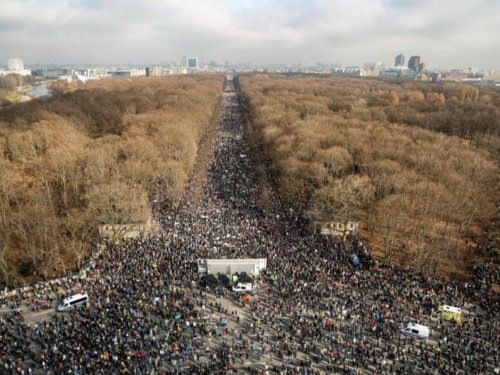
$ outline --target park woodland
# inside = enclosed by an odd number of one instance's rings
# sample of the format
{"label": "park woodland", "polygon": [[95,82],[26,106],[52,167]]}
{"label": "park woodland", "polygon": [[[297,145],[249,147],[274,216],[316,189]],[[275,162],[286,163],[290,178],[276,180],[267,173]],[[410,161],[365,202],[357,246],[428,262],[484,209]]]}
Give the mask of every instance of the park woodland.
{"label": "park woodland", "polygon": [[481,259],[494,236],[495,219],[498,213],[500,145],[500,90],[451,83],[423,84],[349,78],[286,77],[275,75],[240,75],[238,80],[251,139],[255,147],[263,152],[283,203],[288,209],[300,212],[306,217],[313,211],[338,211],[346,220],[351,212],[358,214],[362,225],[361,237],[367,241],[381,260],[414,269],[423,274],[466,276],[474,259]]}
{"label": "park woodland", "polygon": [[[498,241],[498,225],[500,141],[500,90],[452,83],[419,83],[372,79],[242,74],[235,79],[245,118],[245,130],[258,171],[271,177],[284,207],[299,214],[306,222],[316,212],[335,213],[342,223],[354,214],[358,218],[361,238],[367,242],[381,262],[415,269],[419,273],[466,279],[474,262],[482,263],[495,256],[494,241]],[[183,193],[195,160],[199,142],[221,94],[224,81],[222,76],[199,76],[193,77],[125,79],[109,80],[82,85],[53,83],[53,97],[4,107],[0,111],[0,276],[4,285],[66,272],[79,266],[99,239],[99,225],[109,223],[114,241],[131,229],[123,225],[117,229],[113,224],[141,223],[152,226],[149,200],[160,200],[173,208]],[[261,184],[261,205],[270,199],[265,184]]]}
{"label": "park woodland", "polygon": [[[87,258],[99,238],[99,225],[109,224],[112,229],[110,235],[112,241],[122,237],[131,229],[124,224],[142,223],[151,226],[151,211],[148,200],[160,199],[167,205],[174,205],[181,194],[196,157],[198,145],[223,88],[224,80],[223,76],[198,76],[163,79],[111,80],[87,83],[84,87],[54,82],[52,98],[3,107],[0,112],[0,277],[4,284],[16,283],[25,278],[37,279],[74,270]],[[156,190],[159,183],[162,187],[161,191]]]}

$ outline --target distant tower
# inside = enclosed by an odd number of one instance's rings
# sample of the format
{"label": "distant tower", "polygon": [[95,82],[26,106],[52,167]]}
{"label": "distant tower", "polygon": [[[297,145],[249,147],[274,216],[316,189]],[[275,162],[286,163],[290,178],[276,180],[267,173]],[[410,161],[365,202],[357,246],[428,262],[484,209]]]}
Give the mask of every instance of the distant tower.
{"label": "distant tower", "polygon": [[375,65],[371,62],[365,62],[363,65],[363,69],[367,71],[372,71],[374,66]]}
{"label": "distant tower", "polygon": [[18,58],[12,58],[7,60],[8,64],[8,70],[13,71],[17,71],[24,70],[24,64],[22,59]]}
{"label": "distant tower", "polygon": [[418,72],[420,67],[420,56],[413,56],[409,59],[408,68],[409,68],[416,72]]}
{"label": "distant tower", "polygon": [[426,64],[427,63],[423,62],[419,64],[419,71],[421,72],[425,72],[426,70]]}
{"label": "distant tower", "polygon": [[401,54],[400,54],[396,56],[395,62],[395,66],[404,66],[405,64],[405,56]]}
{"label": "distant tower", "polygon": [[377,62],[373,64],[373,71],[378,72],[385,70],[385,63],[383,62]]}
{"label": "distant tower", "polygon": [[196,57],[188,57],[187,60],[187,67],[193,69],[197,69],[198,67],[198,58]]}
{"label": "distant tower", "polygon": [[181,61],[181,66],[183,67],[187,67],[188,65],[187,60],[187,56],[182,56]]}

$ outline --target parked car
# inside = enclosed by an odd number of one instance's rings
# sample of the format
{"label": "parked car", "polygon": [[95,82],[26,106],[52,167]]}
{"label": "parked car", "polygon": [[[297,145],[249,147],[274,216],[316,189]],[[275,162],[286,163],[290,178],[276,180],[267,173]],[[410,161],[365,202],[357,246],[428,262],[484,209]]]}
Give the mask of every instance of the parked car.
{"label": "parked car", "polygon": [[250,292],[252,289],[252,284],[250,283],[239,283],[235,285],[234,285],[232,289],[235,292],[239,293]]}

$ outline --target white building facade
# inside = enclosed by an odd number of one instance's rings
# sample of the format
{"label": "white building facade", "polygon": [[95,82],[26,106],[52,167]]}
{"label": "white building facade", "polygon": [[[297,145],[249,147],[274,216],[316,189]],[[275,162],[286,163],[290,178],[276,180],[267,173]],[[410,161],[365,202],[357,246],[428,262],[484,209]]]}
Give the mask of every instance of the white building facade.
{"label": "white building facade", "polygon": [[146,70],[144,69],[140,69],[132,68],[130,69],[125,69],[113,70],[108,72],[111,76],[116,77],[124,76],[129,77],[145,76],[146,74]]}
{"label": "white building facade", "polygon": [[151,76],[155,76],[174,75],[187,74],[188,72],[188,68],[184,66],[178,67],[169,67],[157,66],[153,66],[151,69]]}
{"label": "white building facade", "polygon": [[8,70],[11,71],[20,71],[24,70],[24,64],[22,59],[18,58],[12,58],[7,60],[8,66]]}
{"label": "white building facade", "polygon": [[24,69],[24,64],[22,59],[18,58],[12,58],[7,60],[8,68],[8,70],[0,70],[0,77],[12,74],[16,74],[24,76],[28,76],[31,75],[31,70],[27,69]]}

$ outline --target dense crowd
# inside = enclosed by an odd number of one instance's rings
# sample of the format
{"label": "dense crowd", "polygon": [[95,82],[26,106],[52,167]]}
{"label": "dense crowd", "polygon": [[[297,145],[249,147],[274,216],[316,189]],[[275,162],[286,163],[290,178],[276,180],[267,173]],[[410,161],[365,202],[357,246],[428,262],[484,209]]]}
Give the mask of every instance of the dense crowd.
{"label": "dense crowd", "polygon": [[[189,374],[270,373],[293,374],[337,373],[412,374],[475,374],[498,373],[500,357],[500,300],[488,282],[462,284],[418,276],[407,270],[376,267],[370,253],[359,239],[352,237],[346,242],[309,233],[303,219],[291,212],[284,212],[275,196],[264,209],[258,204],[260,191],[245,137],[243,120],[232,84],[228,84],[223,103],[202,205],[196,208],[191,204],[189,183],[186,198],[173,210],[159,202],[153,205],[154,214],[163,229],[160,233],[118,243],[106,243],[85,266],[85,278],[65,278],[38,286],[39,297],[62,297],[83,289],[90,295],[90,304],[30,325],[20,312],[12,311],[0,316],[0,374],[40,373],[69,374]],[[260,292],[248,301],[242,301],[221,287],[209,291],[198,286],[197,258],[268,258],[268,268],[258,281]],[[432,326],[432,339],[419,340],[400,334],[399,326],[410,321]],[[445,322],[433,313],[443,303],[464,308],[462,323]],[[30,296],[21,294],[12,303],[26,303]],[[357,255],[362,262],[357,267],[352,264],[351,255]],[[273,193],[273,181],[268,180],[269,188]]]}

